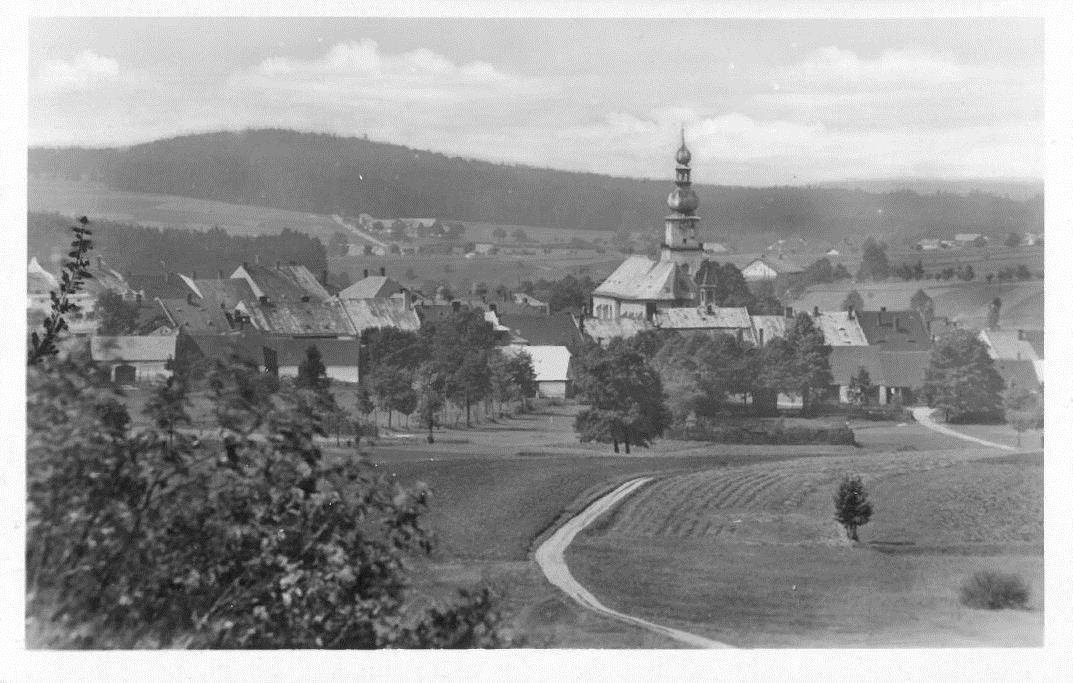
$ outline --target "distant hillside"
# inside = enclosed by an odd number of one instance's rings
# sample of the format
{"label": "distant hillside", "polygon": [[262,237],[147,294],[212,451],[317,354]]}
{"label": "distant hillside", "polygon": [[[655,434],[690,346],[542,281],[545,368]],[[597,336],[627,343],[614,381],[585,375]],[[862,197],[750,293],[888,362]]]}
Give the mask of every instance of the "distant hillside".
{"label": "distant hillside", "polygon": [[[668,151],[667,180],[640,180],[500,164],[453,157],[363,139],[281,130],[257,130],[184,136],[123,148],[32,148],[29,153],[29,174],[58,178],[94,180],[120,191],[168,194],[324,214],[391,216],[434,216],[447,219],[579,229],[607,229],[652,232],[661,226],[673,171]],[[814,187],[753,188],[698,185],[705,236],[755,242],[769,236],[806,235],[829,240],[873,234],[904,241],[925,232],[979,231],[998,235],[1012,231],[1041,230],[1043,222],[1042,196],[1020,201],[982,193],[922,195],[907,191],[877,194],[854,189]]]}
{"label": "distant hillside", "polygon": [[867,192],[886,193],[907,190],[920,194],[953,193],[959,194],[984,193],[1016,200],[1030,199],[1045,192],[1043,180],[987,178],[953,179],[954,180],[910,177],[900,178],[834,181],[817,183],[817,187],[859,189]]}

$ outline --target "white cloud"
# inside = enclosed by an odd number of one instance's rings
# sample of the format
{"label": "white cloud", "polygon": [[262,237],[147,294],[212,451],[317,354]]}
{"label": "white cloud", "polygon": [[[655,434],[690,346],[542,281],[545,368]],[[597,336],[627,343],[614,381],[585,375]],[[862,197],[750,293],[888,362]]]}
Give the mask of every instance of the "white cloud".
{"label": "white cloud", "polygon": [[801,61],[779,70],[777,78],[795,85],[808,85],[812,87],[858,85],[873,87],[877,85],[903,85],[910,84],[933,85],[959,82],[982,77],[994,77],[1001,74],[1001,70],[981,66],[968,67],[935,52],[919,48],[892,49],[883,51],[878,57],[872,59],[862,58],[852,51],[833,46],[829,46],[812,52]]}
{"label": "white cloud", "polygon": [[69,91],[84,91],[118,79],[120,75],[119,63],[114,59],[100,55],[88,49],[69,60],[51,60],[42,65],[38,74],[38,84],[42,91],[49,93]]}

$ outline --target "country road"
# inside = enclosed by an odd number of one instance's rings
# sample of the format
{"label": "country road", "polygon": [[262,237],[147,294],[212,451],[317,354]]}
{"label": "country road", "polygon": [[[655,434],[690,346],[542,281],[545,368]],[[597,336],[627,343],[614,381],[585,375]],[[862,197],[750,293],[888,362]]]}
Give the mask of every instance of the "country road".
{"label": "country road", "polygon": [[695,647],[704,648],[729,648],[733,646],[683,631],[653,623],[646,620],[616,611],[604,605],[571,574],[565,560],[564,553],[577,534],[635,490],[653,478],[641,477],[627,482],[595,501],[563,525],[538,547],[535,553],[535,559],[548,580],[582,606],[602,615],[631,624]]}
{"label": "country road", "polygon": [[1017,450],[1016,448],[964,434],[934,421],[931,417],[933,409],[926,407],[917,407],[912,409],[912,413],[914,418],[920,425],[937,432],[960,439],[980,444],[985,446],[1004,450],[1013,451]]}

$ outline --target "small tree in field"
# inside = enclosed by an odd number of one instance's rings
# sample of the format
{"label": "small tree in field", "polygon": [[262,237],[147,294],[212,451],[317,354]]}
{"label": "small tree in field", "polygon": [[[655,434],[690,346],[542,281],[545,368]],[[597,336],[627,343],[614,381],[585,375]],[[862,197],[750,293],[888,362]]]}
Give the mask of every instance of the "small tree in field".
{"label": "small tree in field", "polygon": [[840,308],[844,311],[847,311],[851,308],[858,312],[864,310],[865,303],[860,293],[856,290],[852,290],[847,295],[843,301]]}
{"label": "small tree in field", "polygon": [[872,505],[867,499],[867,495],[860,477],[856,476],[844,475],[834,498],[835,510],[835,518],[845,529],[849,538],[855,542],[859,540],[857,530],[869,521],[873,511]]}

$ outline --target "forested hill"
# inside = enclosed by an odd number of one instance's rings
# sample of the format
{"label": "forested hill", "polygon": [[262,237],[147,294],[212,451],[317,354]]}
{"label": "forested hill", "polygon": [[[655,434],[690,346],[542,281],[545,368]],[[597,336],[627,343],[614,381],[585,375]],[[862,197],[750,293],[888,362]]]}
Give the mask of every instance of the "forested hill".
{"label": "forested hill", "polygon": [[[56,178],[97,180],[115,190],[169,194],[326,214],[423,217],[581,229],[650,230],[661,225],[673,170],[669,150],[666,180],[641,180],[476,161],[360,139],[273,129],[191,135],[117,149],[31,148],[28,172]],[[907,191],[878,193],[842,188],[800,187],[755,188],[697,185],[706,234],[711,236],[812,234],[836,238],[869,234],[916,239],[924,233],[1040,231],[1043,223],[1043,197],[1018,201],[983,193],[922,195]]]}

